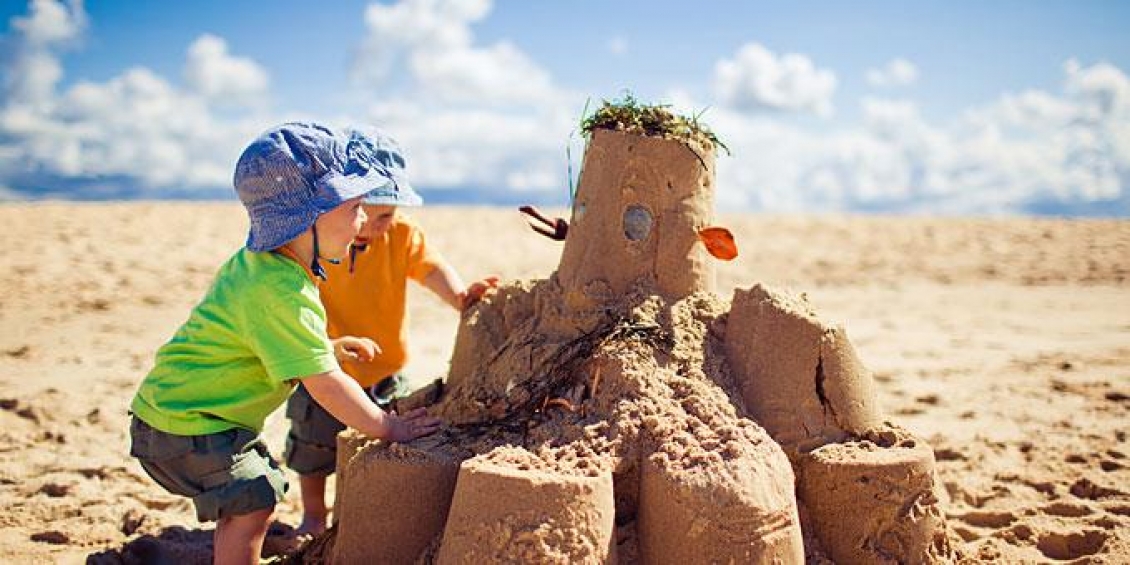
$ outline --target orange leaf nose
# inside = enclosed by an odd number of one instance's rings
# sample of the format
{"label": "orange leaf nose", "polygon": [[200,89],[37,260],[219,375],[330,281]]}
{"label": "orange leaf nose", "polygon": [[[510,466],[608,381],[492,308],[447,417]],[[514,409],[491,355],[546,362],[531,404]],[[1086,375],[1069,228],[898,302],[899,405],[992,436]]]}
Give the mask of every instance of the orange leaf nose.
{"label": "orange leaf nose", "polygon": [[707,227],[698,231],[698,237],[703,243],[709,253],[716,258],[726,261],[730,261],[738,256],[738,252],[736,244],[732,234],[728,229],[720,227]]}

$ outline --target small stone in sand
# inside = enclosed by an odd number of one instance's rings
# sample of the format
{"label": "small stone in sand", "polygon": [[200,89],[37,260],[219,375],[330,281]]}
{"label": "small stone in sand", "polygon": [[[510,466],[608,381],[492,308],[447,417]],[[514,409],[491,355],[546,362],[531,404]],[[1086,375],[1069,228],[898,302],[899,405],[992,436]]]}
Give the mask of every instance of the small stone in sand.
{"label": "small stone in sand", "polygon": [[31,535],[31,540],[34,541],[57,545],[65,544],[69,543],[70,539],[65,533],[55,530],[48,530],[50,531],[39,532]]}
{"label": "small stone in sand", "polygon": [[39,490],[39,492],[47,495],[48,497],[57,498],[65,496],[69,494],[72,486],[55,483],[45,483]]}

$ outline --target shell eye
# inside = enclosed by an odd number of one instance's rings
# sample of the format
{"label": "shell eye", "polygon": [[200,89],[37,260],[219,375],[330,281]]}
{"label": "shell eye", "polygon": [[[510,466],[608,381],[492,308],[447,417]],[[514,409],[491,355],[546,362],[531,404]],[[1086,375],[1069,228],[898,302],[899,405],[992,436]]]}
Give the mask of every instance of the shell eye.
{"label": "shell eye", "polygon": [[627,238],[632,241],[640,241],[646,239],[651,231],[653,220],[652,213],[640,205],[631,205],[624,211],[623,222],[624,233]]}

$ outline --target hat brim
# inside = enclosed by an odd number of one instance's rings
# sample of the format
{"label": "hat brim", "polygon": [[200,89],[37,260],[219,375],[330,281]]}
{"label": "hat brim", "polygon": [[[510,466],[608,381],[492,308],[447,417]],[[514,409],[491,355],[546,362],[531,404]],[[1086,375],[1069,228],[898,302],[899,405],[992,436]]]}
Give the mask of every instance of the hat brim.
{"label": "hat brim", "polygon": [[366,204],[375,205],[388,205],[402,207],[415,207],[423,205],[423,199],[404,178],[389,179],[389,183],[385,186],[373,190],[366,194],[362,201]]}
{"label": "hat brim", "polygon": [[394,186],[393,182],[382,175],[374,173],[367,175],[327,175],[318,180],[315,187],[316,193],[306,210],[301,212],[279,209],[276,203],[267,204],[253,214],[246,246],[253,251],[267,251],[277,248],[299,236],[313,225],[319,215],[331,211],[349,200],[363,196],[375,190],[380,190]]}
{"label": "hat brim", "polygon": [[375,171],[371,171],[366,175],[328,175],[320,180],[319,187],[323,197],[328,197],[325,202],[329,206],[322,211],[328,211],[343,202],[360,196],[364,196],[376,191],[394,189],[395,185],[393,181]]}

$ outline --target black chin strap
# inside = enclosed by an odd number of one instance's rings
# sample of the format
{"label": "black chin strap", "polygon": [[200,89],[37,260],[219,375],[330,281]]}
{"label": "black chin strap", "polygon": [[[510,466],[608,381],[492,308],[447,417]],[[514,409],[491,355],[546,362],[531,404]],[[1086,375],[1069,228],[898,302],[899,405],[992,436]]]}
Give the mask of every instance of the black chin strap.
{"label": "black chin strap", "polygon": [[[320,258],[319,241],[315,222],[315,224],[311,226],[313,238],[313,257],[311,265],[311,270],[314,275],[323,281],[327,281],[327,275],[319,260]],[[326,261],[332,264],[339,264],[340,260],[326,258]]]}
{"label": "black chin strap", "polygon": [[367,245],[358,245],[354,243],[350,245],[349,254],[349,272],[352,274],[355,268],[355,261],[357,253],[363,251],[367,248]]}

